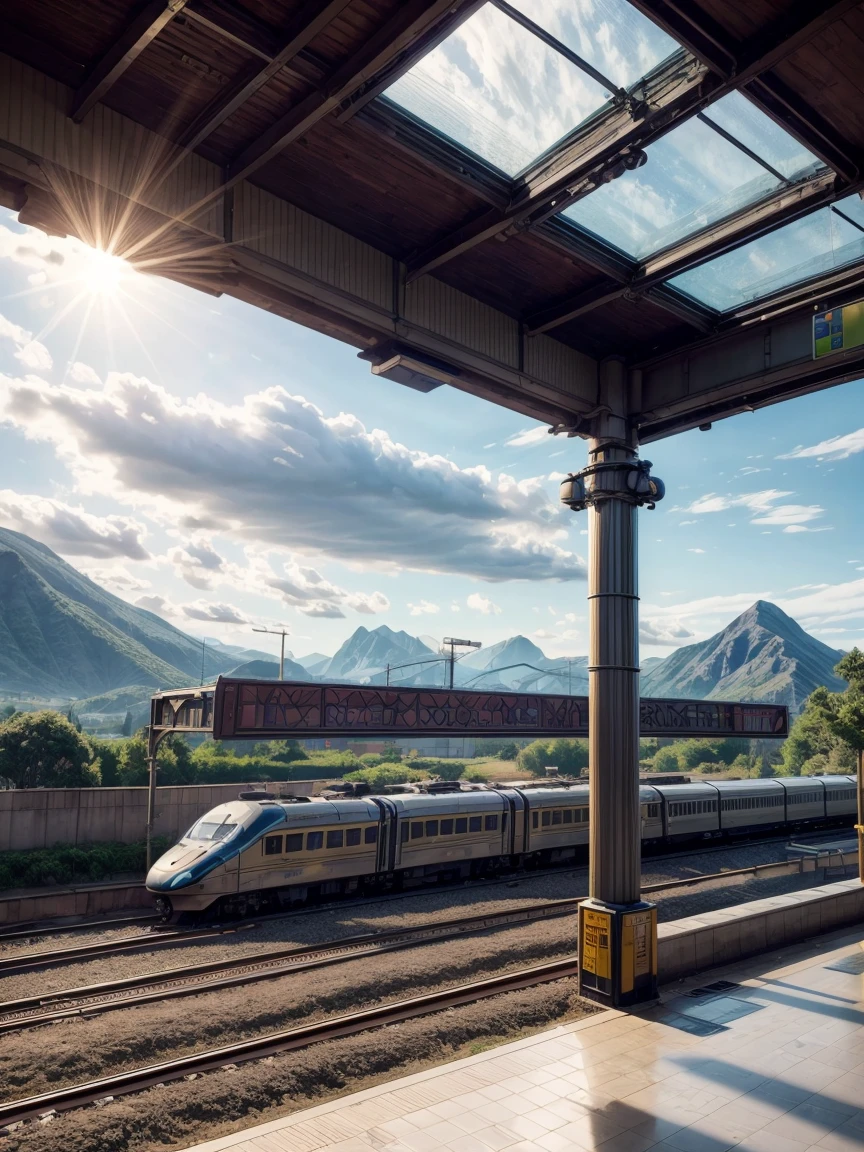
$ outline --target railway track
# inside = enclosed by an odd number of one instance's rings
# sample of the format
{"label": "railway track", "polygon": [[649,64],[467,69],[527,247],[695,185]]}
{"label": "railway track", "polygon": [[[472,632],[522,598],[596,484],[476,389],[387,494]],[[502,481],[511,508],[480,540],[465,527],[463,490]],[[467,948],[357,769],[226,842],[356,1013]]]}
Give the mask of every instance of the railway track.
{"label": "railway track", "polygon": [[[277,977],[297,971],[336,964],[359,958],[418,946],[449,938],[574,914],[583,897],[523,905],[498,913],[479,914],[407,928],[357,935],[310,948],[282,948],[239,959],[220,960],[60,991],[46,996],[37,996],[0,1003],[0,1034],[43,1025],[71,1017],[87,1017],[122,1008],[173,999]],[[692,887],[705,882],[736,883],[738,879],[757,874],[789,873],[789,865],[784,862],[645,886],[644,892]],[[44,954],[21,958],[24,972],[35,966]]]}
{"label": "railway track", "polygon": [[31,1119],[138,1091],[178,1078],[215,1070],[232,1064],[279,1054],[465,1004],[488,997],[576,975],[576,960],[568,958],[384,1005],[378,1006],[152,1065],[0,1105],[0,1124],[6,1128]]}

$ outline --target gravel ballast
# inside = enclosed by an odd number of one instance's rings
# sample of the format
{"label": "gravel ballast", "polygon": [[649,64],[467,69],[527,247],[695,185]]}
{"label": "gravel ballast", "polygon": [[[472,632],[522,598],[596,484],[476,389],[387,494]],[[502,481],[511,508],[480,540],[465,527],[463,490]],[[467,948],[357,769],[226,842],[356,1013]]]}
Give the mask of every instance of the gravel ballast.
{"label": "gravel ballast", "polygon": [[345,1038],[321,1043],[302,1050],[208,1074],[192,1082],[174,1082],[105,1105],[62,1114],[46,1125],[28,1125],[12,1134],[0,1147],[7,1152],[149,1152],[155,1148],[181,1147],[234,1132],[383,1081],[422,1070],[566,1020],[576,1019],[597,1010],[576,995],[576,980],[564,979]]}

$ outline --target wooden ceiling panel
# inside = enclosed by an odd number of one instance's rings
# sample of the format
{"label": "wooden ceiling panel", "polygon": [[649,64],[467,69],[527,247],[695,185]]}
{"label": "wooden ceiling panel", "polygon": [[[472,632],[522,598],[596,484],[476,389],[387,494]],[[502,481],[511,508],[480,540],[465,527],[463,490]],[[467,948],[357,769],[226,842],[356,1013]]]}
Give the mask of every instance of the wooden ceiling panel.
{"label": "wooden ceiling panel", "polygon": [[[2,19],[24,30],[33,38],[89,67],[107,51],[130,21],[135,6],[125,0],[93,0],[85,5],[71,0],[4,0],[2,7]],[[0,39],[0,51],[5,47]]]}
{"label": "wooden ceiling panel", "polygon": [[468,188],[442,179],[421,161],[400,150],[389,149],[386,139],[354,122],[344,126],[332,119],[322,122],[256,174],[254,182],[397,258],[404,258],[406,252],[422,246],[484,207],[484,202]]}
{"label": "wooden ceiling panel", "polygon": [[694,7],[702,10],[716,24],[728,32],[731,38],[738,41],[744,41],[788,14],[793,18],[797,7],[800,15],[801,5],[791,0],[702,0]]}
{"label": "wooden ceiling panel", "polygon": [[445,282],[518,319],[547,306],[550,301],[570,296],[594,284],[599,277],[596,271],[538,236],[524,235],[501,242],[496,239],[489,240],[442,266],[435,274]]}
{"label": "wooden ceiling panel", "polygon": [[659,307],[644,299],[632,301],[621,299],[594,310],[549,332],[554,338],[594,355],[618,353],[627,356],[638,350],[642,354],[648,354],[654,344],[659,345],[680,332],[682,341],[692,339],[696,334],[695,330]]}
{"label": "wooden ceiling panel", "polygon": [[352,0],[348,7],[319,34],[309,45],[311,51],[319,58],[334,67],[359,49],[399,8],[398,0],[370,3],[366,0]]}

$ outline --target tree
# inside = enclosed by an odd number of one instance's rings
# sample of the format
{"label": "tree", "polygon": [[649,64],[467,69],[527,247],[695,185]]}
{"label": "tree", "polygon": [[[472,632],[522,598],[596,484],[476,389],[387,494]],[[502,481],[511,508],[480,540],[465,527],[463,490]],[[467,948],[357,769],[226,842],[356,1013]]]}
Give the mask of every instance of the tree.
{"label": "tree", "polygon": [[91,787],[99,784],[98,768],[93,763],[93,749],[88,740],[61,714],[48,710],[30,713],[18,713],[0,726],[0,775],[16,787]]}
{"label": "tree", "polygon": [[0,709],[0,723],[2,723],[9,719],[16,714],[17,711],[11,703]]}
{"label": "tree", "polygon": [[368,767],[345,774],[343,778],[347,781],[365,781],[374,789],[379,789],[389,784],[398,784],[418,781],[424,778],[425,774],[394,763],[382,763],[375,767]]}
{"label": "tree", "polygon": [[544,776],[546,768],[553,766],[558,767],[560,774],[578,776],[588,765],[588,750],[586,741],[575,739],[559,738],[551,741],[537,740],[522,748],[518,755],[517,761],[520,769],[537,776]]}
{"label": "tree", "polygon": [[297,741],[293,739],[265,741],[254,744],[252,751],[253,755],[279,763],[291,763],[308,759],[306,752],[302,749]]}
{"label": "tree", "polygon": [[117,739],[113,740],[90,736],[88,739],[93,749],[94,755],[94,763],[98,766],[102,787],[116,787],[120,782],[118,771],[121,751],[124,741]]}
{"label": "tree", "polygon": [[666,746],[658,749],[653,762],[654,771],[665,773],[677,773],[681,771],[681,762],[675,746]]}
{"label": "tree", "polygon": [[518,758],[519,748],[514,742],[503,745],[499,753],[499,758],[504,761],[514,761]]}
{"label": "tree", "polygon": [[131,711],[127,710],[124,719],[121,731],[122,737],[131,737],[133,720]]}

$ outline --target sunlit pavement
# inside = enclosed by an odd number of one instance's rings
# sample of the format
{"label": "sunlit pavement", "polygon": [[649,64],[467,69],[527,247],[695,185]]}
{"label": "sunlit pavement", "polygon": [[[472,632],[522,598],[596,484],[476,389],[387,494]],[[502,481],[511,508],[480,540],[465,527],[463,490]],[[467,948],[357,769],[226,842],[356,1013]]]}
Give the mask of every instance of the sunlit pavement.
{"label": "sunlit pavement", "polygon": [[721,1152],[732,1147],[749,1152],[862,1152],[864,1139],[864,943],[861,931],[830,936],[664,988],[662,1005],[637,1015],[609,1011],[470,1058],[393,1081],[194,1148],[194,1152],[369,1152],[499,1152],[555,1152],[602,1149],[606,1152]]}

